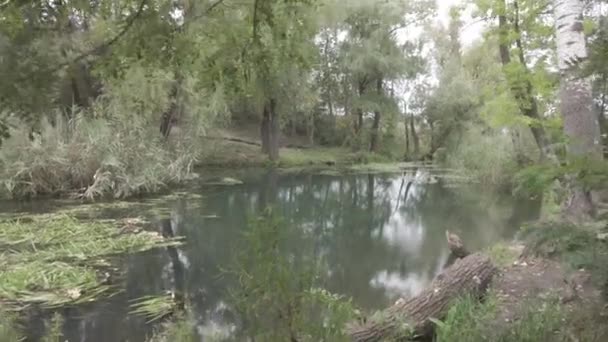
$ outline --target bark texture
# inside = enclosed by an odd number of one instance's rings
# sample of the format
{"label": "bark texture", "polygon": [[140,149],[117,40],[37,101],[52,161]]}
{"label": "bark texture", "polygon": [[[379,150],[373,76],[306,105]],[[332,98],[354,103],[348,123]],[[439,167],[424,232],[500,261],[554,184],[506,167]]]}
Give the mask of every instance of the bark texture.
{"label": "bark texture", "polygon": [[346,329],[354,342],[371,342],[387,340],[397,340],[411,338],[418,336],[427,336],[432,335],[434,324],[430,319],[442,319],[446,314],[452,301],[458,297],[465,295],[482,296],[489,285],[496,269],[488,257],[477,253],[458,260],[437,277],[426,290],[417,296],[407,300],[399,301],[383,312],[377,318],[361,324],[357,323],[351,325]]}
{"label": "bark texture", "polygon": [[[581,77],[582,65],[587,61],[588,57],[583,26],[583,16],[584,0],[554,0],[554,11],[556,30],[556,43],[561,82],[560,87],[561,112],[563,117],[564,131],[568,139],[568,155],[575,159],[587,158],[602,159],[601,151],[600,132],[597,117],[593,109],[592,87],[590,79]],[[569,199],[564,205],[565,213],[573,219],[583,220],[593,216],[594,207],[592,201],[590,191],[576,184],[576,179],[571,179],[571,195]]]}
{"label": "bark texture", "polygon": [[279,128],[278,115],[276,111],[276,99],[269,99],[263,109],[263,113],[260,132],[261,134],[262,152],[269,156],[270,160],[274,161],[278,159],[279,153],[279,135],[280,133]]}

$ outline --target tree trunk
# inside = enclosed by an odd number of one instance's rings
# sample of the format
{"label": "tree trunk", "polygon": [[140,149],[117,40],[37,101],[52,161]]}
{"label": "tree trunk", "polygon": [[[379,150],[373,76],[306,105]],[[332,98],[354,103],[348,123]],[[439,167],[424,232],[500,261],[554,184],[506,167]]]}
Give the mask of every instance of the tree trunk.
{"label": "tree trunk", "polygon": [[[379,130],[381,115],[380,109],[374,110],[374,115],[371,134],[370,143],[370,152],[377,152],[379,145]],[[377,81],[376,88],[377,94],[379,98],[383,95],[383,78],[379,77]]]}
{"label": "tree trunk", "polygon": [[270,149],[270,114],[268,106],[265,104],[263,108],[263,112],[260,129],[261,139],[261,147],[262,153],[269,155]]}
{"label": "tree trunk", "polygon": [[[533,92],[534,88],[530,80],[530,72],[527,66],[524,55],[523,46],[519,37],[516,40],[518,51],[519,61],[524,71],[523,82],[521,86],[522,80],[519,76],[515,79],[506,72],[507,80],[512,93],[516,100],[521,113],[532,120],[529,126],[543,159],[549,152],[548,150],[549,146],[545,131],[540,121],[541,119],[538,110],[538,105]],[[511,64],[509,31],[506,13],[506,0],[501,0],[501,6],[499,16],[499,46],[501,62],[504,68]],[[517,0],[514,3],[515,10],[514,29],[518,37],[521,35],[519,27],[519,12]]]}
{"label": "tree trunk", "polygon": [[405,156],[407,160],[411,159],[410,156],[410,146],[409,127],[408,116],[407,112],[405,113],[404,114],[404,121],[405,139],[406,147],[405,152]]}
{"label": "tree trunk", "polygon": [[276,101],[273,97],[269,101],[270,123],[269,146],[269,156],[271,161],[275,161],[278,160],[279,154],[279,137],[280,133],[278,113],[276,111]]}
{"label": "tree trunk", "polygon": [[177,119],[179,114],[179,106],[178,89],[180,86],[180,78],[178,77],[175,81],[172,87],[169,99],[170,99],[170,103],[169,107],[166,112],[163,113],[161,117],[160,130],[161,135],[166,139],[170,135],[173,125]]}
{"label": "tree trunk", "polygon": [[[357,119],[355,126],[355,132],[358,133],[362,130],[363,126],[363,109],[360,103],[356,109]],[[366,85],[366,81],[364,80],[360,80],[358,86],[358,92],[359,98],[361,98],[365,92]]]}
{"label": "tree trunk", "polygon": [[601,99],[598,112],[598,122],[600,130],[600,135],[602,139],[603,145],[603,156],[605,159],[608,158],[608,123],[606,119],[606,97],[607,87],[608,81],[606,73],[602,73],[602,92]]}
{"label": "tree trunk", "polygon": [[[560,76],[560,107],[563,119],[564,131],[568,139],[568,156],[574,159],[602,159],[598,120],[593,110],[592,88],[590,79],[581,77],[582,65],[588,58],[583,27],[583,16],[584,0],[554,0],[554,13],[556,29],[556,43]],[[595,213],[590,191],[579,184],[575,179],[571,179],[570,185],[571,195],[564,205],[565,212],[571,219],[580,220],[588,220]]]}
{"label": "tree trunk", "polygon": [[443,319],[447,313],[451,303],[460,296],[471,295],[477,297],[483,296],[496,270],[490,259],[482,254],[477,253],[458,260],[438,276],[424,292],[407,300],[400,300],[391,307],[385,310],[375,319],[361,324],[355,323],[350,325],[347,330],[353,341],[364,342],[407,339],[419,336],[431,336],[434,326],[433,319]]}
{"label": "tree trunk", "polygon": [[414,147],[414,154],[417,158],[418,157],[420,148],[420,142],[415,127],[414,117],[413,113],[411,114],[410,115],[410,130],[412,135]]}

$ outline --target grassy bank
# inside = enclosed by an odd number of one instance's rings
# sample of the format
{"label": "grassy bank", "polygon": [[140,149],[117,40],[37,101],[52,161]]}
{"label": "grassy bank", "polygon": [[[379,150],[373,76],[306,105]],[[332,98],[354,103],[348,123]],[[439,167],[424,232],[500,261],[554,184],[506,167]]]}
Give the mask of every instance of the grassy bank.
{"label": "grassy bank", "polygon": [[10,131],[10,137],[4,140],[0,149],[0,196],[15,199],[25,199],[45,196],[82,198],[89,200],[103,198],[125,198],[158,192],[184,183],[197,176],[196,172],[204,174],[208,169],[227,169],[257,167],[272,168],[337,168],[355,165],[389,163],[393,162],[389,158],[368,152],[354,152],[346,148],[337,147],[281,148],[279,161],[271,162],[255,142],[238,142],[222,139],[209,139],[202,135],[182,129],[165,140],[159,135],[156,127],[142,123],[126,122],[80,117],[67,122],[58,118],[55,123],[43,122],[40,132],[29,138],[28,128],[17,123]]}
{"label": "grassy bank", "polygon": [[486,251],[500,268],[500,275],[496,276],[487,295],[480,301],[475,298],[457,298],[443,321],[437,321],[437,342],[458,341],[478,342],[487,341],[512,342],[563,341],[577,341],[596,342],[605,341],[608,337],[608,325],[605,320],[606,287],[608,276],[605,267],[608,261],[607,222],[601,221],[585,225],[576,225],[559,221],[537,222],[523,228],[519,236],[522,245],[500,243]]}
{"label": "grassy bank", "polygon": [[352,149],[341,147],[331,147],[313,146],[304,148],[286,147],[281,148],[278,161],[272,163],[266,155],[262,153],[260,146],[245,143],[226,140],[211,140],[206,145],[198,164],[201,168],[210,167],[218,168],[243,167],[279,167],[284,168],[314,166],[323,166],[327,167],[334,166],[373,163],[389,163],[393,161],[388,158],[377,154],[366,152],[353,152]]}

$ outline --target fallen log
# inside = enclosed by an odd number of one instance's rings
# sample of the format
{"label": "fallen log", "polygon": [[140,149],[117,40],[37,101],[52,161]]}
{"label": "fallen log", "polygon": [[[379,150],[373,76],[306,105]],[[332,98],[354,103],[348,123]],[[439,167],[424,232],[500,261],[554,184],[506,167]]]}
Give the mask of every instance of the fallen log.
{"label": "fallen log", "polygon": [[457,297],[468,295],[481,297],[485,292],[496,270],[490,259],[481,253],[476,253],[457,260],[434,279],[427,289],[418,295],[407,300],[400,300],[392,306],[376,315],[365,322],[358,322],[349,325],[346,331],[353,341],[360,342],[371,342],[389,340],[402,340],[431,335],[434,327],[433,319],[443,319],[447,313],[450,305]]}

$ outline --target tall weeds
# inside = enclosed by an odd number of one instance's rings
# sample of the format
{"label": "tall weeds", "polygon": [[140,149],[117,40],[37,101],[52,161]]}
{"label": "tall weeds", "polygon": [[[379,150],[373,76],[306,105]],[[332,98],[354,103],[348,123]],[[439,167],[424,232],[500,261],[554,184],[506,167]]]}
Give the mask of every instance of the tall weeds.
{"label": "tall weeds", "polygon": [[91,118],[80,115],[69,121],[59,116],[52,125],[47,119],[42,122],[40,131],[30,140],[29,128],[21,124],[12,125],[9,138],[4,141],[0,154],[0,180],[3,192],[10,197],[19,199],[47,195],[73,195],[91,199],[107,196],[122,198],[150,192],[155,192],[172,183],[180,182],[190,175],[197,153],[196,149],[183,139],[163,140],[157,129],[141,127],[130,127],[121,122],[99,118]]}

